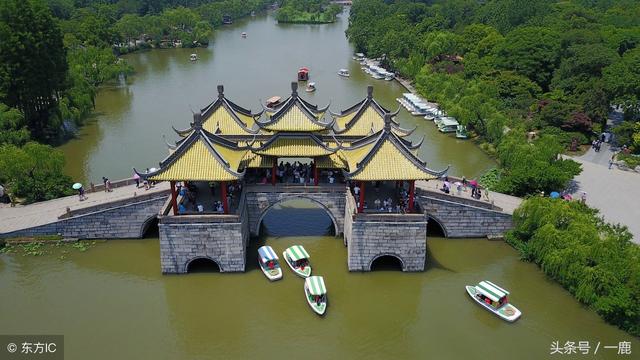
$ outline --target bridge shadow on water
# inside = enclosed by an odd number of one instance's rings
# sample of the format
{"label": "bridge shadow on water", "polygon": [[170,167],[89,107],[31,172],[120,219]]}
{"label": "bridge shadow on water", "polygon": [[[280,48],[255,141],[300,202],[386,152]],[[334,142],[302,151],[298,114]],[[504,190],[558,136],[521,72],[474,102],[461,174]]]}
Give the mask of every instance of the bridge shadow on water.
{"label": "bridge shadow on water", "polygon": [[[247,253],[246,271],[260,270],[256,261],[258,248],[265,245],[269,245],[273,246],[273,241],[280,238],[295,237],[301,237],[300,245],[304,245],[304,237],[331,237],[335,236],[335,229],[332,221],[325,211],[316,204],[310,201],[302,199],[297,199],[284,202],[276,205],[269,209],[267,213],[262,220],[260,228],[259,236],[251,238]],[[285,249],[274,249],[280,258],[281,265],[283,262],[281,251]]]}

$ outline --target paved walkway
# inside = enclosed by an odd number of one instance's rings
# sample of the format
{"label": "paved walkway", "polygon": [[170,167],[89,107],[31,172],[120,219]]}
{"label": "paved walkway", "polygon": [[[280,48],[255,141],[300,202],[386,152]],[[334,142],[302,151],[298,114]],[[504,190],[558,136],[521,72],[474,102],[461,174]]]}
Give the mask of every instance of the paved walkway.
{"label": "paved walkway", "polygon": [[[456,186],[452,184],[457,180],[451,179],[450,183],[452,188],[449,195],[451,197],[451,201],[455,202],[457,198],[462,198],[479,201],[487,203],[491,203],[501,208],[503,213],[513,214],[513,211],[520,205],[523,200],[521,198],[500,193],[490,191],[487,198],[484,194],[484,189],[482,198],[478,200],[471,198],[471,189],[469,186],[466,191],[462,191],[460,195],[457,194]],[[438,192],[439,194],[448,195],[439,190],[443,187],[443,181],[439,180],[431,180],[429,181],[417,181],[416,186],[424,190]]]}
{"label": "paved walkway", "polygon": [[603,145],[601,152],[606,156],[603,157],[591,149],[584,156],[571,158],[582,164],[582,173],[575,178],[572,190],[574,198],[580,198],[582,190],[587,192],[587,204],[592,207],[597,208],[608,222],[625,224],[633,235],[633,242],[640,244],[640,205],[638,201],[640,197],[640,174],[632,172],[620,170],[615,167],[608,169],[608,159],[603,160],[607,155],[610,159],[612,153]]}
{"label": "paved walkway", "polygon": [[75,210],[81,209],[134,197],[134,196],[165,191],[169,189],[169,182],[163,182],[158,184],[150,190],[144,190],[144,188],[138,188],[134,185],[130,185],[116,188],[111,192],[106,193],[102,191],[87,194],[88,199],[82,202],[78,200],[78,195],[70,196],[24,206],[11,207],[7,204],[0,204],[0,233],[5,233],[41,225],[52,223],[58,220],[58,217],[66,213],[66,209]]}

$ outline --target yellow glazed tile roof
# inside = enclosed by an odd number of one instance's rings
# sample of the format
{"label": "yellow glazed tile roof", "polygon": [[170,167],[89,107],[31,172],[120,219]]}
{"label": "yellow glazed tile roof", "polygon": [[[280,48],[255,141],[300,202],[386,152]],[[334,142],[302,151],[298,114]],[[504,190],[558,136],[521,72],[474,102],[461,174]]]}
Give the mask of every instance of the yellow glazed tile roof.
{"label": "yellow glazed tile roof", "polygon": [[[356,174],[349,177],[354,180],[372,181],[379,180],[421,180],[434,179],[438,177],[426,172],[411,161],[389,140],[385,140],[378,150],[366,164],[361,164],[361,170]],[[351,172],[357,170],[350,165]]]}
{"label": "yellow glazed tile roof", "polygon": [[268,155],[282,157],[311,157],[327,155],[333,152],[332,151],[323,147],[310,138],[301,138],[303,139],[295,138],[294,139],[288,138],[278,138],[271,143],[267,148],[260,150],[254,150],[255,153],[262,155]]}
{"label": "yellow glazed tile roof", "polygon": [[[366,136],[379,131],[384,127],[384,118],[378,113],[370,106],[369,105],[365,111],[362,114],[349,129],[339,134],[349,136]],[[373,127],[373,133],[371,130]]]}
{"label": "yellow glazed tile roof", "polygon": [[271,168],[273,165],[273,158],[268,156],[262,156],[248,151],[243,159],[247,168]]}
{"label": "yellow glazed tile roof", "polygon": [[341,151],[342,156],[345,160],[346,165],[348,165],[348,169],[350,172],[355,171],[357,167],[357,163],[359,163],[371,150],[375,144],[375,142],[371,142],[371,143],[364,145],[361,147],[351,150],[345,150],[347,149]]}
{"label": "yellow glazed tile roof", "polygon": [[[309,119],[308,115],[301,110],[297,104],[287,109],[285,113],[272,123],[263,125],[263,128],[274,131],[285,131],[308,132],[312,132],[326,129],[326,126],[314,123]],[[316,122],[320,120],[325,113],[321,113],[317,116],[313,116]]]}
{"label": "yellow glazed tile roof", "polygon": [[346,167],[346,163],[338,153],[334,153],[327,156],[317,157],[316,160],[316,166],[319,168],[323,168],[325,169],[330,168],[334,168],[341,169]]}
{"label": "yellow glazed tile roof", "polygon": [[[198,139],[176,159],[158,173],[150,178],[150,180],[157,181],[180,181],[184,180],[193,181],[228,181],[240,179],[239,177],[226,170],[226,166],[218,161],[218,159],[213,155],[205,144],[203,139]],[[233,171],[237,171],[237,167],[230,166]],[[246,150],[241,151],[246,152]]]}
{"label": "yellow glazed tile roof", "polygon": [[[209,132],[215,134],[218,127],[221,131],[220,135],[245,135],[250,133],[245,129],[235,120],[227,109],[220,105],[207,119],[204,119],[202,127]],[[244,122],[247,126],[250,130],[255,122],[253,118],[249,116],[240,114],[236,114],[242,122]]]}

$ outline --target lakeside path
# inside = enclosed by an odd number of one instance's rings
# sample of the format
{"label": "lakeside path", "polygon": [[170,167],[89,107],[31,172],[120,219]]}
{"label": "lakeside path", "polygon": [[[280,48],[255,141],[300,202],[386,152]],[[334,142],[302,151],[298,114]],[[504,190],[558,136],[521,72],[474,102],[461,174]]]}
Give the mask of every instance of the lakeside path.
{"label": "lakeside path", "polygon": [[640,244],[640,205],[638,201],[640,197],[640,174],[633,172],[620,170],[615,167],[608,169],[608,161],[611,153],[603,147],[600,153],[592,154],[593,149],[580,157],[568,157],[581,164],[583,169],[582,173],[574,178],[573,195],[575,199],[579,199],[583,190],[587,193],[586,202],[589,206],[599,209],[606,221],[613,223],[620,223],[627,226],[632,234],[634,243]]}
{"label": "lakeside path", "polygon": [[138,188],[134,185],[130,185],[116,188],[111,192],[100,191],[87,194],[88,199],[84,201],[79,201],[77,195],[65,197],[23,206],[19,205],[13,208],[6,204],[0,205],[0,234],[41,225],[52,223],[57,221],[59,216],[63,215],[68,207],[72,211],[87,208],[98,205],[117,201],[143,195],[162,192],[169,189],[169,182],[163,182],[158,184],[149,190],[146,190],[142,187]]}

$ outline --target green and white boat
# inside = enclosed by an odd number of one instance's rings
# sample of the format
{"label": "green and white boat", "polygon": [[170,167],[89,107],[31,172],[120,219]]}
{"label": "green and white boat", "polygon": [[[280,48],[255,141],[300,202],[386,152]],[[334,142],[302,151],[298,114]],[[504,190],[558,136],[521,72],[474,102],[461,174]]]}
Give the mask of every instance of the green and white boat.
{"label": "green and white boat", "polygon": [[510,322],[514,322],[521,316],[521,312],[514,306],[508,303],[508,291],[489,281],[485,280],[474,286],[466,285],[466,290],[470,297],[479,304],[489,311],[495,314],[504,320]]}
{"label": "green and white boat", "polygon": [[260,267],[262,271],[269,280],[273,281],[281,279],[283,275],[282,270],[279,264],[279,260],[276,254],[273,249],[269,246],[263,246],[258,249],[258,262]]}
{"label": "green and white boat", "polygon": [[306,277],[304,286],[305,296],[309,305],[313,311],[320,315],[324,315],[326,311],[327,303],[327,291],[322,276],[311,276],[307,278]]}
{"label": "green and white boat", "polygon": [[465,126],[463,125],[458,125],[456,131],[456,138],[461,139],[467,139],[468,137],[468,133]]}
{"label": "green and white boat", "polygon": [[299,245],[295,245],[288,248],[283,252],[283,256],[285,261],[294,272],[301,277],[306,278],[311,275],[311,267],[308,260],[309,259],[309,255],[306,251],[303,246]]}

